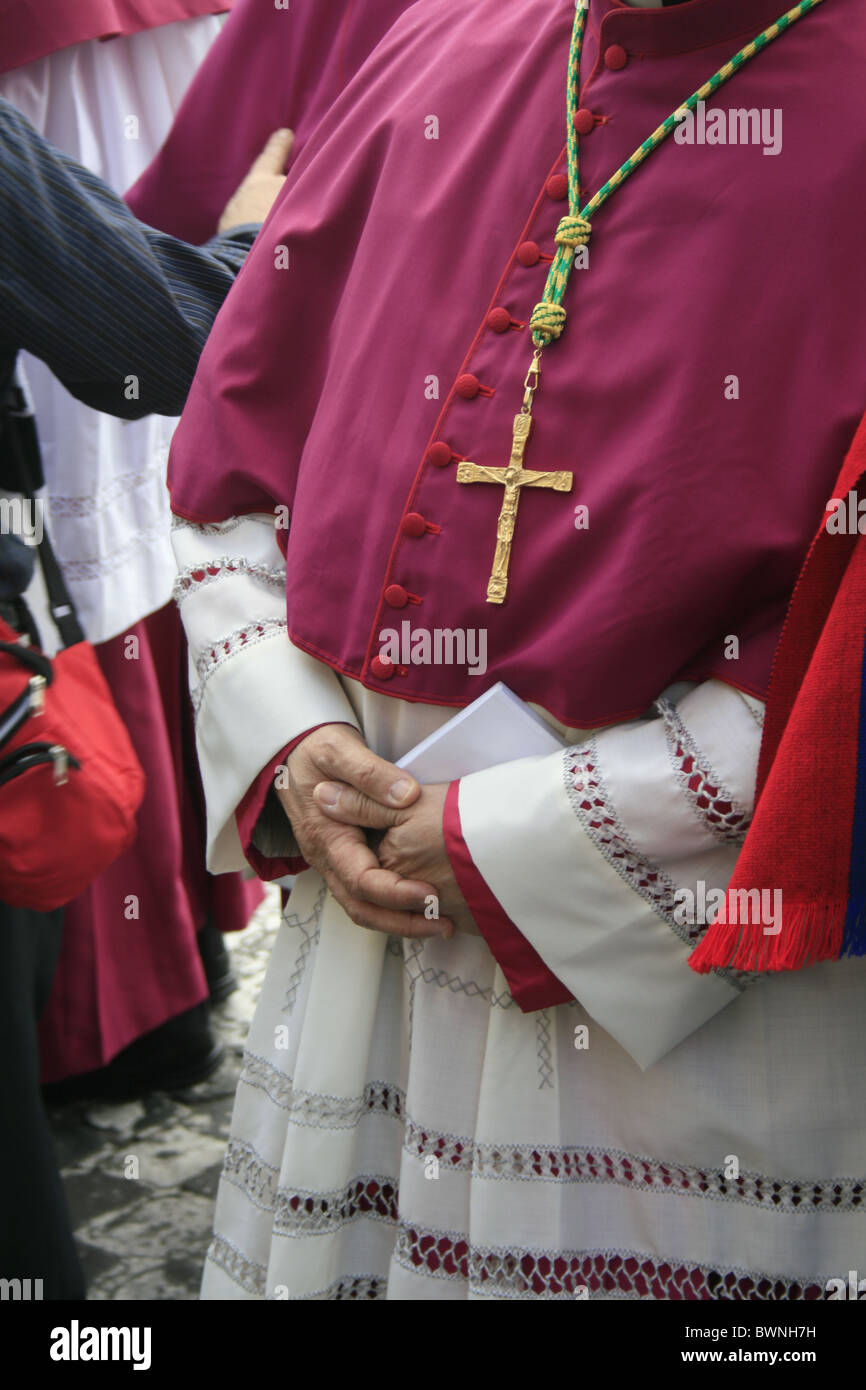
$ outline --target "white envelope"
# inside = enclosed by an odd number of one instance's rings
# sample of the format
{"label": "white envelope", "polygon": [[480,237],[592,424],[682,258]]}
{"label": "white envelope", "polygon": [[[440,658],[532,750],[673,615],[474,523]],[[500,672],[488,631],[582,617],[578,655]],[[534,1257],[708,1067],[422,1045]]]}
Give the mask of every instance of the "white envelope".
{"label": "white envelope", "polygon": [[399,760],[397,765],[409,771],[422,784],[451,781],[473,772],[521,758],[547,754],[561,750],[566,745],[543,719],[502,682],[498,682],[435,732],[423,740]]}

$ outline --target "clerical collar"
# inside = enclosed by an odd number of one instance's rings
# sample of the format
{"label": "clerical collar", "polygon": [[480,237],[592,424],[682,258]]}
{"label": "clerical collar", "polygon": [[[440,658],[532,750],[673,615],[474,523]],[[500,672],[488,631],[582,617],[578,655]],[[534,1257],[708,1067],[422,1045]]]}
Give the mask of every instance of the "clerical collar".
{"label": "clerical collar", "polygon": [[733,39],[744,41],[775,21],[785,8],[785,0],[682,0],[677,4],[651,5],[624,0],[590,0],[589,23],[600,39],[602,50],[615,43],[622,46],[630,55],[660,57],[702,48]]}

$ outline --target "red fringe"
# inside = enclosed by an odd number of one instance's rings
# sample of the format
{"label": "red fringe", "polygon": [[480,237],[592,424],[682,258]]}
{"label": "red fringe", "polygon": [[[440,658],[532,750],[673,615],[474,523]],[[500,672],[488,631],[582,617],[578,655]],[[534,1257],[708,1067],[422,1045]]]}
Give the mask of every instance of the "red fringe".
{"label": "red fringe", "polygon": [[689,958],[689,967],[698,973],[705,974],[715,969],[726,968],[762,972],[795,970],[827,960],[838,960],[841,953],[848,901],[831,904],[807,903],[793,906],[784,902],[779,932],[774,935],[765,934],[763,924],[727,922],[727,897],[716,919]]}

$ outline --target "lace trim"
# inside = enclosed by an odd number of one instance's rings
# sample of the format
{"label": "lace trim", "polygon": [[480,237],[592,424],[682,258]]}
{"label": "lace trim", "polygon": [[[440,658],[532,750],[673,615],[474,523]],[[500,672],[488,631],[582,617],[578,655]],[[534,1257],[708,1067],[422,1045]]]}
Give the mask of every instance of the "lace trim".
{"label": "lace trim", "polygon": [[[321,913],[327,892],[327,886],[323,883],[310,913],[302,920],[297,913],[286,910],[282,923],[288,928],[301,930],[302,938],[288,986],[283,1011],[291,1010],[294,1003],[305,973],[310,953],[314,944],[319,938]],[[312,923],[312,930],[306,930]]]}
{"label": "lace trim", "polygon": [[[300,1295],[289,1294],[287,1301],[317,1301],[382,1300],[387,1299],[387,1278],[369,1275],[347,1276],[335,1281],[329,1287]],[[278,1301],[278,1295],[274,1293],[267,1296],[269,1300]]]}
{"label": "lace trim", "polygon": [[216,523],[195,523],[175,514],[171,516],[171,531],[189,530],[200,535],[225,535],[237,529],[246,523],[251,522],[264,525],[273,530],[273,517],[268,515],[253,513],[238,517],[231,517],[224,521]]}
{"label": "lace trim", "polygon": [[546,1008],[536,1013],[536,1037],[537,1069],[539,1078],[538,1089],[553,1088],[554,1084],[554,1070],[552,1058],[550,1027],[551,1023],[550,1014]]}
{"label": "lace trim", "polygon": [[471,1247],[466,1238],[458,1233],[425,1230],[403,1224],[399,1233],[394,1256],[395,1262],[410,1271],[432,1277],[462,1279],[470,1289],[491,1297],[526,1298],[573,1298],[580,1293],[670,1301],[691,1300],[818,1300],[824,1293],[819,1283],[790,1276],[771,1277],[743,1269],[720,1270],[711,1266],[685,1264],[632,1251],[546,1251]]}
{"label": "lace trim", "polygon": [[160,457],[148,467],[140,470],[131,470],[118,475],[104,486],[88,494],[78,495],[50,495],[51,519],[92,516],[113,505],[121,498],[159,478],[164,485],[168,446],[164,445],[159,448]]}
{"label": "lace trim", "polygon": [[190,693],[195,717],[199,714],[207,683],[217,669],[240,652],[281,632],[288,632],[286,619],[267,618],[235,630],[217,644],[206,648],[199,654],[195,662],[198,683]]}
{"label": "lace trim", "polygon": [[[138,556],[144,547],[158,543],[166,548],[166,570],[169,566],[171,556],[164,518],[160,518],[153,526],[146,528],[139,526],[132,538],[117,549],[98,558],[74,560],[59,556],[64,576],[69,583],[75,584],[98,580],[127,564],[132,556]],[[166,589],[169,581],[166,575]]]}
{"label": "lace trim", "polygon": [[337,1281],[318,1296],[333,1301],[361,1300],[359,1299],[371,1300],[384,1299],[387,1294],[387,1279],[375,1276],[355,1276]]}
{"label": "lace trim", "polygon": [[248,1259],[241,1251],[223,1236],[216,1233],[208,1251],[207,1257],[209,1261],[224,1271],[234,1283],[248,1292],[261,1297],[265,1294],[267,1271],[265,1267]]}
{"label": "lace trim", "polygon": [[221,1176],[242,1192],[251,1203],[264,1212],[273,1210],[280,1168],[268,1164],[251,1144],[232,1137],[229,1141],[225,1157]]}
{"label": "lace trim", "polygon": [[382,1114],[401,1119],[405,1108],[405,1093],[393,1084],[382,1081],[374,1081],[367,1084],[361,1096],[350,1098],[327,1096],[294,1090],[292,1078],[281,1072],[265,1059],[246,1051],[240,1082],[264,1091],[272,1102],[289,1113],[291,1120],[297,1124],[336,1129],[353,1128],[366,1113]]}
{"label": "lace trim", "polygon": [[664,724],[670,758],[678,781],[688,801],[702,825],[715,838],[725,844],[742,846],[751,821],[751,811],[736,801],[734,794],[726,787],[708,763],[672,702],[667,699],[659,699],[656,705]]}
{"label": "lace trim", "polygon": [[639,853],[617,815],[600,771],[596,741],[593,737],[586,745],[565,750],[564,761],[567,794],[582,827],[599,852],[631,889],[640,895],[683,941],[693,945],[706,928],[702,924],[679,924],[674,920],[675,898],[675,884],[662,869]]}
{"label": "lace trim", "polygon": [[[455,994],[461,992],[472,998],[482,999],[494,1007],[499,1007],[506,1010],[515,1005],[514,999],[506,989],[499,995],[492,986],[482,986],[473,980],[466,980],[457,975],[450,975],[446,969],[422,965],[420,957],[423,953],[424,943],[411,943],[411,949],[404,957],[404,966],[411,985],[421,982],[446,989]],[[396,938],[397,943],[395,954],[404,954],[403,942]]]}
{"label": "lace trim", "polygon": [[[630,888],[644,898],[653,910],[686,945],[694,946],[707,930],[707,923],[680,923],[674,918],[675,886],[672,879],[658,866],[639,853],[617,815],[599,767],[596,738],[592,738],[586,745],[565,750],[563,765],[567,795],[582,827],[598,851]],[[711,972],[740,992],[761,978],[758,973],[726,968]]]}
{"label": "lace trim", "polygon": [[765,722],[765,706],[761,703],[756,701],[755,697],[747,697],[741,690],[740,694],[749,712],[760,729],[763,730]]}
{"label": "lace trim", "polygon": [[172,591],[172,598],[179,606],[190,593],[229,575],[239,576],[243,575],[275,588],[280,592],[284,592],[286,577],[285,568],[250,563],[244,556],[223,556],[194,566],[189,566],[179,573]]}
{"label": "lace trim", "polygon": [[[207,1259],[225,1273],[240,1288],[267,1301],[282,1301],[277,1291],[279,1284],[270,1292],[266,1292],[267,1272],[265,1267],[248,1259],[239,1249],[221,1235],[215,1235],[208,1251]],[[343,1276],[324,1289],[300,1296],[303,1301],[316,1300],[340,1301],[384,1299],[387,1295],[387,1278],[373,1275]],[[289,1301],[297,1301],[299,1296],[289,1294]]]}
{"label": "lace trim", "polygon": [[[471,1290],[488,1296],[522,1299],[574,1299],[579,1294],[664,1301],[818,1301],[824,1297],[824,1285],[816,1280],[788,1275],[772,1276],[740,1268],[724,1270],[626,1250],[547,1251],[472,1247],[463,1234],[400,1225],[394,1253],[395,1262],[408,1271],[428,1277],[463,1280]],[[214,1236],[207,1258],[245,1291],[264,1298],[268,1271],[261,1265],[252,1261],[222,1236]],[[344,1276],[323,1290],[303,1296],[305,1300],[377,1299],[386,1297],[387,1280],[381,1276]]]}
{"label": "lace trim", "polygon": [[289,1191],[279,1188],[275,1193],[273,1233],[282,1236],[302,1236],[333,1233],[363,1216],[395,1225],[398,1220],[398,1189],[396,1180],[384,1175],[363,1175],[340,1189],[325,1193],[306,1191]]}
{"label": "lace trim", "polygon": [[418,1160],[434,1155],[441,1165],[485,1179],[534,1180],[583,1183],[600,1181],[659,1195],[685,1195],[738,1202],[784,1213],[830,1211],[866,1211],[866,1179],[833,1178],[822,1181],[774,1178],[752,1172],[728,1179],[723,1171],[664,1162],[600,1146],[592,1149],[475,1144],[467,1136],[437,1135],[407,1117],[403,1148]]}
{"label": "lace trim", "polygon": [[[477,1144],[469,1137],[438,1133],[405,1116],[403,1151],[420,1162],[433,1155],[442,1167],[486,1180],[539,1181],[566,1183],[608,1183],[657,1195],[688,1196],[739,1203],[781,1213],[866,1212],[866,1179],[843,1177],[821,1180],[775,1178],[754,1172],[741,1173],[737,1178],[729,1178],[721,1171],[647,1158],[602,1146],[591,1148],[488,1144]],[[251,1144],[232,1138],[226,1155],[225,1176],[248,1195],[254,1205],[271,1210],[277,1185],[278,1170],[265,1163]],[[377,1083],[360,1113],[375,1112],[396,1115],[382,1104],[384,1083]],[[318,1194],[332,1204],[345,1201],[349,1188],[343,1193]],[[380,1177],[359,1178],[356,1183],[394,1181]]]}

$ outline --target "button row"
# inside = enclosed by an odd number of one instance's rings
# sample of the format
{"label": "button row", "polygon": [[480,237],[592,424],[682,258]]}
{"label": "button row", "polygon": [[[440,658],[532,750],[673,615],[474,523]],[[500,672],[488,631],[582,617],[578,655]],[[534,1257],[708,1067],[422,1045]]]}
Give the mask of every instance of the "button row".
{"label": "button row", "polygon": [[395,668],[393,663],[386,658],[377,656],[371,659],[370,666],[371,674],[377,679],[384,681],[391,679],[395,673]]}
{"label": "button row", "polygon": [[[400,528],[402,536],[418,539],[428,533],[440,534],[441,527],[427,521],[419,512],[409,512],[402,518]],[[493,389],[482,384],[474,373],[463,373],[458,377],[454,388],[457,395],[466,400],[473,400],[479,395],[493,396]],[[426,461],[434,467],[445,468],[455,461],[462,461],[462,457],[445,440],[436,440],[427,449]],[[519,245],[516,255],[517,262],[525,268],[532,268],[540,262],[551,263],[553,255],[542,252],[536,242],[528,240]],[[501,334],[512,328],[520,329],[526,326],[515,320],[504,306],[496,306],[489,312],[486,323],[491,331]],[[401,584],[389,584],[382,595],[387,606],[397,609],[422,601],[420,597],[410,593]],[[553,201],[564,201],[568,196],[568,179],[565,173],[550,175],[545,186],[546,195]],[[579,135],[589,135],[596,126],[596,114],[583,106],[574,113],[574,127]],[[607,48],[604,55],[605,66],[614,71],[624,68],[628,61],[628,54],[622,46],[614,44]],[[383,681],[392,679],[397,669],[389,659],[377,656],[370,661],[370,671],[374,678]]]}
{"label": "button row", "polygon": [[553,254],[542,253],[537,243],[528,239],[519,245],[516,253],[518,262],[526,268],[533,268],[539,261],[552,262],[554,258]]}
{"label": "button row", "polygon": [[494,396],[493,388],[483,385],[474,373],[464,373],[459,376],[455,384],[455,391],[462,399],[471,400],[479,395]]}

